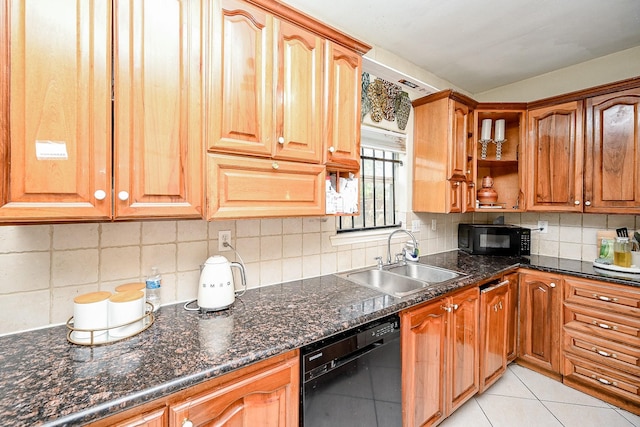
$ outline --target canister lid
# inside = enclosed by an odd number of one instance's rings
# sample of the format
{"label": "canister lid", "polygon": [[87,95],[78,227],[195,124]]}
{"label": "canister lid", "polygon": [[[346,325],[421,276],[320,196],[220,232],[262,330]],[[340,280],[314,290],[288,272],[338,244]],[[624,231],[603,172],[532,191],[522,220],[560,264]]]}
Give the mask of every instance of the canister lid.
{"label": "canister lid", "polygon": [[123,303],[132,301],[144,298],[144,295],[142,291],[138,291],[132,290],[133,291],[119,292],[111,296],[109,300],[114,303]]}
{"label": "canister lid", "polygon": [[116,293],[117,292],[136,291],[140,291],[142,290],[146,287],[145,283],[141,282],[135,282],[133,283],[129,283],[120,285],[115,288]]}
{"label": "canister lid", "polygon": [[103,291],[96,291],[98,292],[93,292],[85,294],[80,295],[74,298],[74,303],[81,304],[88,304],[102,301],[107,299],[111,296],[111,292]]}

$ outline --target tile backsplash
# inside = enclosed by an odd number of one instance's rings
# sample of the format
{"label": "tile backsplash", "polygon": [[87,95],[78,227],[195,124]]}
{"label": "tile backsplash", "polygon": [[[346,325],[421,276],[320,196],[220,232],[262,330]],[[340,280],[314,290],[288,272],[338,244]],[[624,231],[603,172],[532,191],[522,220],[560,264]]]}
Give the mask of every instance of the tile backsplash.
{"label": "tile backsplash", "polygon": [[[386,256],[386,238],[365,243],[333,245],[331,239],[336,233],[334,218],[286,218],[208,222],[195,220],[8,226],[0,226],[0,334],[64,323],[72,314],[72,300],[76,295],[99,290],[111,291],[120,284],[143,280],[153,266],[158,266],[163,278],[162,298],[163,304],[195,299],[200,266],[208,256],[218,254],[218,231],[231,230],[232,244],[246,265],[248,286],[252,288],[373,265],[375,256]],[[624,227],[635,230],[640,229],[640,216],[530,213],[505,213],[505,222],[535,228],[539,219],[549,223],[548,234],[532,233],[532,253],[593,261],[596,256],[596,230]],[[457,225],[461,222],[491,223],[497,214],[407,214],[409,224],[418,219],[421,230],[415,233],[423,255],[457,248]],[[402,239],[394,240],[393,253],[398,252]],[[239,260],[231,250],[222,254],[233,260]],[[436,230],[432,230],[432,220],[436,220]]]}

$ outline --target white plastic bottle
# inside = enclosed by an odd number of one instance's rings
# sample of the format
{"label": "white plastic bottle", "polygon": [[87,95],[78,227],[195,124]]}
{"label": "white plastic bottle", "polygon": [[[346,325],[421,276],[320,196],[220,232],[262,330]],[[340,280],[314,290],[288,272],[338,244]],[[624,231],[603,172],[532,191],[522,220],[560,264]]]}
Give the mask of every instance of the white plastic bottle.
{"label": "white plastic bottle", "polygon": [[160,274],[158,268],[154,266],[151,270],[151,274],[146,278],[146,300],[153,305],[155,312],[158,309],[161,303],[161,291],[162,279]]}

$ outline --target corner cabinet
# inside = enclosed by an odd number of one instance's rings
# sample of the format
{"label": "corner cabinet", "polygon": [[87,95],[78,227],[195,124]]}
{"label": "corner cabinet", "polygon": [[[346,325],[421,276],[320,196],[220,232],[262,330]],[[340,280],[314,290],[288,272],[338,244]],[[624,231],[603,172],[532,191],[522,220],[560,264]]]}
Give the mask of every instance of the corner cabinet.
{"label": "corner cabinet", "polygon": [[[475,208],[476,212],[513,212],[524,211],[525,205],[524,142],[526,138],[526,104],[478,104],[474,113],[475,117],[475,151],[476,167],[475,184],[476,192],[479,202]],[[505,120],[505,141],[499,145],[494,142],[487,143],[484,151],[481,139],[482,124],[484,119],[491,119],[493,140],[495,125],[497,120]],[[486,182],[484,177],[491,177],[493,184],[492,188],[497,194],[497,201],[484,204],[479,195]]]}
{"label": "corner cabinet", "polygon": [[402,379],[403,425],[408,427],[436,425],[475,394],[478,390],[479,372],[479,289],[475,287],[445,298],[410,309],[402,313],[401,323],[402,345]]}
{"label": "corner cabinet", "polygon": [[[469,205],[466,200],[469,196],[473,197],[473,188],[472,167],[469,161],[473,153],[467,151],[470,144],[469,140],[473,138],[473,109],[476,103],[471,99],[449,90],[424,97],[413,102],[414,110],[413,208],[417,212],[450,213],[466,211],[465,207]],[[469,193],[468,188],[472,189]]]}
{"label": "corner cabinet", "polygon": [[529,179],[527,187],[527,211],[544,211],[583,212],[583,158],[584,148],[583,125],[583,105],[581,100],[528,110],[527,170]]}
{"label": "corner cabinet", "polygon": [[0,87],[2,102],[0,168],[4,183],[0,189],[0,222],[17,222],[129,219],[143,217],[202,217],[202,204],[201,61],[202,18],[201,1],[138,1],[134,8],[129,1],[62,1],[32,2],[1,0],[0,53],[4,69]]}
{"label": "corner cabinet", "polygon": [[520,274],[519,285],[520,327],[520,343],[518,363],[531,368],[555,379],[561,379],[561,350],[560,339],[562,323],[561,311],[562,307],[562,289],[563,281],[562,277],[540,272],[531,273],[527,272]]}
{"label": "corner cabinet", "polygon": [[586,98],[585,202],[585,213],[624,213],[637,214],[640,209],[640,87],[627,90]]}
{"label": "corner cabinet", "polygon": [[206,127],[209,137],[207,145],[207,219],[318,215],[325,215],[325,178],[327,168],[340,164],[346,171],[357,173],[359,168],[359,123],[361,56],[369,47],[338,33],[287,6],[269,1],[216,0],[211,3],[211,44],[208,48],[210,80],[206,90]]}

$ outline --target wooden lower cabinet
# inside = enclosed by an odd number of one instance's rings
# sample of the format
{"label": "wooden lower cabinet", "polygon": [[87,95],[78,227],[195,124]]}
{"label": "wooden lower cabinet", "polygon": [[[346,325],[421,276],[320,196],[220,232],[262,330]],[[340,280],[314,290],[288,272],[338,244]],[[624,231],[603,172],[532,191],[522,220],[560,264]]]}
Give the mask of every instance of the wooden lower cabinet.
{"label": "wooden lower cabinet", "polygon": [[508,317],[507,326],[507,363],[509,363],[516,359],[518,355],[518,343],[519,339],[518,328],[518,316],[519,274],[516,272],[504,275],[503,279],[509,281]]}
{"label": "wooden lower cabinet", "polygon": [[299,424],[299,398],[300,384],[299,351],[295,350],[248,366],[163,398],[92,423],[92,427],[110,426],[129,427],[159,427],[208,426],[213,425],[223,427],[293,427]]}
{"label": "wooden lower cabinet", "polygon": [[479,327],[478,323],[479,309],[479,289],[475,287],[406,311],[401,314],[401,324],[403,349],[402,354],[402,383],[403,423],[404,427],[423,426],[431,426],[439,423],[478,391],[479,371]]}
{"label": "wooden lower cabinet", "polygon": [[636,414],[640,414],[640,289],[634,287],[605,284],[590,280],[565,277],[563,312],[564,317],[563,338],[563,379],[564,383]]}
{"label": "wooden lower cabinet", "polygon": [[508,346],[508,333],[510,297],[510,280],[497,281],[481,286],[480,303],[480,332],[481,336],[480,367],[480,376],[479,391],[482,392],[496,381],[506,371]]}
{"label": "wooden lower cabinet", "polygon": [[562,276],[541,272],[528,272],[520,274],[519,285],[519,345],[519,354],[518,363],[558,380],[561,380],[561,351],[560,338],[561,330]]}

